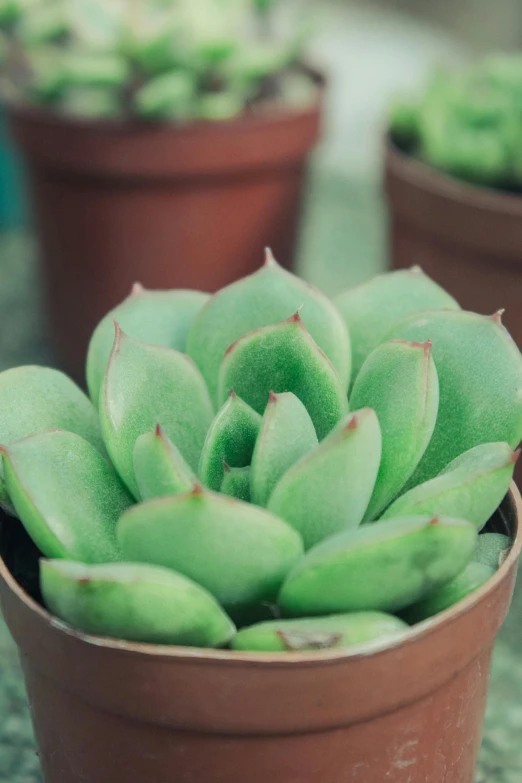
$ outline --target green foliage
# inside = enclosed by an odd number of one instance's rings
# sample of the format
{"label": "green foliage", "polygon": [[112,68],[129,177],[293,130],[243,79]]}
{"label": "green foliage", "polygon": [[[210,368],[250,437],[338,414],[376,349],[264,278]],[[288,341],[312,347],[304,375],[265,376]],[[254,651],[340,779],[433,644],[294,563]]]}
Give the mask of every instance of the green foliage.
{"label": "green foliage", "polygon": [[284,583],[279,600],[283,613],[289,616],[301,616],[372,610],[395,612],[416,602],[458,575],[472,559],[477,535],[474,526],[462,520],[418,516],[409,518],[396,518],[361,527],[334,536],[316,546],[297,564]]}
{"label": "green foliage", "polygon": [[402,613],[402,617],[410,624],[415,624],[423,621],[449,608],[470,595],[495,574],[495,569],[484,564],[473,561],[459,574],[453,579],[427,595],[424,599],[412,605]]}
{"label": "green foliage", "polygon": [[520,152],[519,139],[522,132],[521,94],[522,84],[522,58],[518,55],[489,56],[465,70],[437,70],[418,99],[399,98],[392,108],[390,119],[391,133],[396,142],[440,170],[473,183],[496,187],[519,188],[522,180],[522,158]]}
{"label": "green foliage", "polygon": [[141,564],[121,564],[87,566],[82,563],[59,560],[41,562],[41,588],[46,604],[56,616],[86,633],[142,642],[170,645],[209,647],[224,647],[234,635],[235,627],[217,602],[208,592],[190,580],[170,570]]}
{"label": "green foliage", "polygon": [[265,0],[150,0],[0,0],[0,30],[6,37],[8,48],[5,72],[10,82],[9,95],[41,104],[66,114],[100,119],[121,116],[136,116],[147,120],[182,122],[195,119],[222,121],[236,116],[267,99],[281,103],[288,102],[287,76],[298,75],[305,80],[310,90],[300,92],[308,105],[316,99],[315,84],[300,64],[305,39],[298,24],[287,38],[276,37],[273,33],[271,1]]}
{"label": "green foliage", "polygon": [[[336,298],[343,314],[322,294],[279,267],[269,253],[263,269],[209,297],[192,291],[148,292],[139,287],[96,328],[88,353],[87,378],[93,405],[69,379],[52,369],[27,367],[0,373],[1,501],[21,522],[45,557],[41,572],[42,593],[50,611],[82,631],[131,640],[277,652],[351,647],[407,633],[403,621],[380,613],[399,612],[413,622],[443,611],[482,584],[501,563],[511,542],[500,534],[478,534],[508,491],[522,433],[522,357],[499,319],[461,311],[452,299],[417,269],[382,276]],[[217,58],[224,56],[216,27],[202,43]],[[351,350],[347,323],[354,341],[355,377],[348,409]],[[234,627],[227,614],[243,629],[233,640]]]}
{"label": "green foliage", "polygon": [[118,528],[118,538],[125,557],[129,562],[146,562],[167,567],[192,579],[210,591],[228,611],[233,612],[264,602],[275,602],[280,587],[287,573],[303,553],[301,537],[284,522],[263,509],[220,494],[206,492],[197,487],[192,493],[150,501],[131,508],[121,517]]}
{"label": "green foliage", "polygon": [[240,651],[275,652],[297,652],[328,649],[343,649],[375,641],[386,641],[404,632],[408,626],[397,618],[380,612],[360,612],[349,614],[339,614],[327,617],[268,621],[240,630],[232,641],[232,649]]}

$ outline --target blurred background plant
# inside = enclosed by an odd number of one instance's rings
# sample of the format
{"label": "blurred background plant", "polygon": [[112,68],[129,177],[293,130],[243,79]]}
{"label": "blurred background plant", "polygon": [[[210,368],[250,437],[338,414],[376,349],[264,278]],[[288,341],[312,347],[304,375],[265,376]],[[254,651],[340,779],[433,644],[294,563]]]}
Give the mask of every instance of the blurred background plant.
{"label": "blurred background plant", "polygon": [[522,186],[522,154],[520,143],[522,132],[522,57],[518,55],[498,55],[489,57],[466,69],[437,69],[420,97],[399,99],[394,103],[391,115],[391,132],[395,142],[401,147],[441,170],[471,182],[516,190]]}
{"label": "blurred background plant", "polygon": [[133,116],[154,120],[186,121],[192,119],[225,120],[269,102],[302,103],[314,99],[314,83],[299,65],[307,37],[305,28],[295,19],[292,32],[278,37],[273,24],[274,0],[0,0],[0,52],[3,62],[3,93],[8,100],[34,103],[62,113],[83,117],[107,118]]}

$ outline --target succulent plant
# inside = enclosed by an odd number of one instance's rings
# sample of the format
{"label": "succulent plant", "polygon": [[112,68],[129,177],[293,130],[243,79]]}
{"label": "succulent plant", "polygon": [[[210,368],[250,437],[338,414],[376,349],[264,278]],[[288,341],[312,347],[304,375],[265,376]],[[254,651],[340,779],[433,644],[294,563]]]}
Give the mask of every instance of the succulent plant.
{"label": "succulent plant", "polygon": [[470,594],[497,570],[513,542],[501,533],[481,532],[508,490],[522,436],[522,358],[499,316],[469,314],[418,269],[387,274],[337,297],[338,307],[323,294],[282,269],[269,252],[261,270],[210,297],[191,291],[149,292],[138,286],[96,328],[88,351],[87,378],[92,402],[60,372],[34,366],[0,373],[1,502],[20,521],[41,552],[41,592],[49,611],[85,632],[136,641],[276,652],[341,648],[389,640],[407,632],[407,624],[429,618]]}
{"label": "succulent plant", "polygon": [[270,103],[302,106],[315,100],[317,88],[313,79],[299,62],[306,35],[304,28],[282,38],[273,34],[272,3],[260,3],[254,0],[135,0],[131,3],[126,0],[1,0],[0,5],[0,54],[3,67],[3,88],[5,96],[12,100],[42,105],[58,112],[78,117],[107,118],[134,116],[150,120],[188,121],[192,119],[227,120],[245,111],[261,109]]}
{"label": "succulent plant", "polygon": [[522,87],[522,58],[518,55],[489,56],[465,70],[437,69],[423,93],[417,100],[401,96],[391,110],[390,128],[393,139],[402,147],[437,168],[454,176],[474,183],[508,189],[519,189],[522,183],[522,159],[519,147],[522,119],[520,115],[520,91]]}

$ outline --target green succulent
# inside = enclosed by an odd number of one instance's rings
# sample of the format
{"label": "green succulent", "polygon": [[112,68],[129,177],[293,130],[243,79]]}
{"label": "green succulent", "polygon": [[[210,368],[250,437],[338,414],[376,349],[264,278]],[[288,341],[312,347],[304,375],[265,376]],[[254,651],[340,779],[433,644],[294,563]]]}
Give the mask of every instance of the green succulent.
{"label": "green succulent", "polygon": [[337,304],[284,269],[268,253],[262,269],[210,296],[191,291],[151,292],[136,284],[130,296],[101,321],[91,339],[87,361],[88,398],[65,375],[42,367],[24,367],[0,373],[0,502],[24,527],[42,553],[41,588],[45,604],[57,617],[86,632],[137,641],[276,652],[348,647],[387,640],[407,631],[405,623],[423,620],[459,601],[487,580],[501,564],[512,541],[497,533],[479,534],[508,491],[522,434],[522,358],[498,315],[490,317],[467,312],[418,269],[384,275],[337,297]]}
{"label": "green succulent", "polygon": [[474,183],[501,188],[518,189],[522,183],[522,159],[519,142],[522,131],[522,58],[518,55],[489,56],[465,70],[438,69],[434,74],[421,96],[416,99],[405,97],[399,97],[391,109],[390,130],[395,142],[435,167],[454,176]]}
{"label": "green succulent", "polygon": [[93,118],[137,117],[153,121],[228,120],[266,100],[292,105],[310,104],[316,98],[316,84],[300,63],[306,39],[296,23],[296,32],[282,40],[272,33],[272,3],[255,0],[85,0],[0,0],[1,56],[10,99],[38,104],[70,116]]}

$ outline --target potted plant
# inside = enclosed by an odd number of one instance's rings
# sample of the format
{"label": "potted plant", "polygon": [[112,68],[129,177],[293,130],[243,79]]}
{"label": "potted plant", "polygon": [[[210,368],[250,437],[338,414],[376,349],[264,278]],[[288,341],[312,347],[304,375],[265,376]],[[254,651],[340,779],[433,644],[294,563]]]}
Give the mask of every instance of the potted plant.
{"label": "potted plant", "polygon": [[519,318],[520,260],[522,249],[522,173],[519,140],[521,125],[519,107],[522,84],[522,59],[517,55],[491,56],[463,70],[437,70],[421,96],[397,100],[391,112],[386,151],[386,190],[390,219],[390,251],[392,266],[399,269],[418,262],[427,273],[455,295],[463,306],[483,312],[506,308],[505,321],[518,345],[522,347],[522,326]]}
{"label": "potted plant", "polygon": [[277,265],[269,253],[263,269],[219,291],[198,309],[185,291],[135,294],[102,320],[92,336],[87,362],[90,400],[63,373],[40,367],[21,367],[0,374],[1,501],[13,518],[2,515],[0,530],[0,600],[6,620],[20,650],[46,783],[126,783],[190,781],[337,783],[348,778],[369,783],[439,783],[440,779],[471,780],[480,739],[492,646],[510,602],[522,540],[519,495],[511,480],[522,430],[522,357],[499,318],[468,313],[418,269],[392,273],[339,296],[336,304]]}
{"label": "potted plant", "polygon": [[308,157],[319,137],[323,82],[321,76],[301,63],[304,33],[298,22],[293,27],[299,31],[281,40],[274,32],[272,3],[265,0],[152,0],[76,0],[68,4],[55,0],[2,0],[0,11],[5,43],[2,89],[14,136],[26,162],[43,267],[49,314],[62,365],[82,382],[79,359],[85,352],[91,331],[104,313],[119,302],[136,278],[150,288],[194,288],[213,291],[256,268],[259,249],[268,241],[287,267],[293,264]]}

